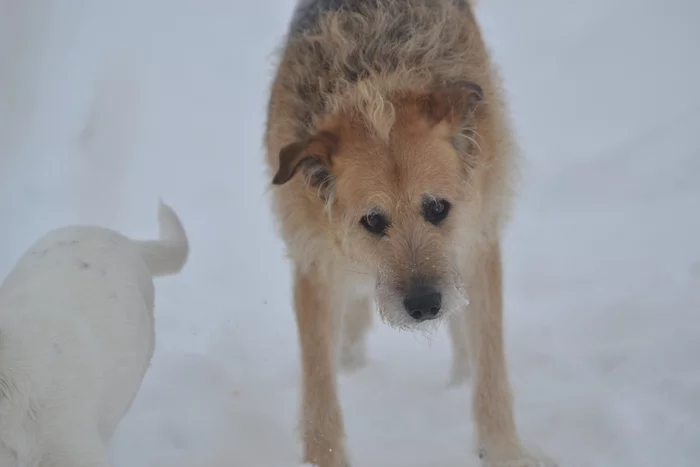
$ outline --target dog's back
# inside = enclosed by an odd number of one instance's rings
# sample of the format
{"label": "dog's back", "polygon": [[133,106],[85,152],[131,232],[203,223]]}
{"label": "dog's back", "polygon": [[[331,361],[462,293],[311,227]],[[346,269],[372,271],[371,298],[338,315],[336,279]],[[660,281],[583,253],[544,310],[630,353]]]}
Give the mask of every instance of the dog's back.
{"label": "dog's back", "polygon": [[[381,8],[386,4],[397,0],[299,0],[292,16],[291,27],[292,31],[300,31],[306,29],[315,22],[322,13],[327,12],[341,11],[355,13],[361,13],[369,9],[377,9]],[[446,0],[461,7],[465,7],[469,4],[473,4],[474,1],[467,2],[467,0]],[[429,4],[437,0],[421,0],[425,4]]]}
{"label": "dog's back", "polygon": [[174,212],[162,204],[160,214],[162,239],[155,241],[134,241],[114,231],[100,227],[78,226],[54,230],[36,242],[19,261],[0,288],[0,461],[14,457],[17,466],[35,466],[43,454],[36,449],[40,444],[50,451],[77,444],[86,451],[108,441],[138,391],[154,350],[154,289],[152,276],[179,272],[186,260],[188,251],[187,237]]}
{"label": "dog's back", "polygon": [[498,83],[469,2],[465,0],[300,0],[293,15],[269,102],[267,141],[270,168],[277,168],[280,149],[292,141],[308,138],[330,117],[344,111],[362,116],[368,126],[381,135],[390,131],[395,110],[390,102],[391,97],[407,93],[426,92],[436,86],[458,83],[467,79],[478,83],[494,106],[500,100]]}

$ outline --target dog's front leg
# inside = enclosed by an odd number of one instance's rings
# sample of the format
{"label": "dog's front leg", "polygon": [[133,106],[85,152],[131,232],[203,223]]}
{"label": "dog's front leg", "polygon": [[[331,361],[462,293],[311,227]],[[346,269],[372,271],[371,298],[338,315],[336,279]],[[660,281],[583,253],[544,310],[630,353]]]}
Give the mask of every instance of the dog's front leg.
{"label": "dog's front leg", "polygon": [[334,353],[334,316],[331,307],[331,294],[330,285],[322,277],[313,265],[303,272],[298,266],[295,273],[295,310],[300,341],[303,377],[303,400],[301,421],[303,433],[304,461],[319,467],[343,467],[347,466],[344,444],[344,431],[342,415],[337,395]]}
{"label": "dog's front leg", "polygon": [[537,467],[554,465],[550,460],[542,461],[533,457],[524,451],[521,445],[514,422],[512,399],[508,380],[504,350],[503,322],[502,279],[500,245],[496,242],[487,247],[478,257],[471,276],[469,293],[471,302],[467,310],[469,339],[475,372],[475,384],[473,394],[473,406],[479,455],[485,466],[494,467]]}

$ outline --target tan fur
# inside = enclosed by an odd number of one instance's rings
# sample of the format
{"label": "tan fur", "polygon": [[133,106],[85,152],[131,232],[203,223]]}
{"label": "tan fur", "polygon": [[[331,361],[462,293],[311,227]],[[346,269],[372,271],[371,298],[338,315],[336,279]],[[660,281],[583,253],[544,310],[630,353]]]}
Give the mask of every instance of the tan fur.
{"label": "tan fur", "polygon": [[[407,329],[424,329],[437,321],[418,323],[403,309],[404,294],[418,281],[430,281],[442,294],[441,318],[449,318],[454,354],[452,380],[456,383],[467,377],[473,365],[475,378],[474,407],[478,449],[487,465],[518,461],[524,466],[539,465],[522,450],[514,424],[503,346],[500,235],[510,209],[515,168],[514,149],[502,101],[499,80],[491,64],[472,11],[462,0],[382,0],[366,3],[361,12],[327,12],[305,33],[291,33],[284,47],[271,95],[266,138],[268,167],[275,182],[272,204],[295,271],[295,308],[303,359],[303,406],[302,421],[305,460],[323,467],[343,467],[346,462],[342,417],[335,387],[336,347],[341,349],[340,361],[346,366],[361,365],[364,358],[363,341],[370,324],[372,298],[385,322]],[[445,199],[452,208],[439,226],[426,221],[425,205]],[[389,221],[385,235],[373,235],[361,226],[361,218],[379,213]]]}

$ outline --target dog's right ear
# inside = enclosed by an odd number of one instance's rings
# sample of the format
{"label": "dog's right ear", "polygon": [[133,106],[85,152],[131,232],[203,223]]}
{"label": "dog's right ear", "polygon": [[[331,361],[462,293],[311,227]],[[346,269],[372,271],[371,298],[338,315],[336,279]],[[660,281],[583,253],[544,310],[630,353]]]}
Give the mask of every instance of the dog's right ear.
{"label": "dog's right ear", "polygon": [[428,94],[422,101],[424,114],[432,124],[437,124],[444,121],[453,126],[457,126],[461,125],[462,121],[475,111],[477,107],[484,99],[484,93],[481,87],[476,83],[469,81],[463,81],[438,87]]}
{"label": "dog's right ear", "polygon": [[313,158],[325,166],[330,168],[331,162],[331,158],[337,147],[338,139],[336,135],[327,131],[322,131],[305,140],[292,143],[282,148],[279,154],[279,168],[272,181],[273,185],[281,185],[289,181],[295,174],[303,162]]}

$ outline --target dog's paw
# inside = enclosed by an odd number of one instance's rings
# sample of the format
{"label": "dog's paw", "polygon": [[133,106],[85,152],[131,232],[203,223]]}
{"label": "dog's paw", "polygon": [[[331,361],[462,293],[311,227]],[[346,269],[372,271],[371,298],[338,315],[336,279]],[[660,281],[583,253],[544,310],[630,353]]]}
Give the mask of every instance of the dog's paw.
{"label": "dog's paw", "polygon": [[547,456],[539,454],[536,456],[526,452],[521,452],[515,455],[501,456],[496,455],[491,457],[487,451],[482,449],[478,452],[482,467],[558,467],[558,464],[552,459]]}
{"label": "dog's paw", "polygon": [[329,451],[324,455],[315,455],[308,453],[305,457],[305,464],[301,464],[305,467],[351,467],[351,466],[344,454],[340,456],[336,456]]}
{"label": "dog's paw", "polygon": [[487,461],[482,463],[482,467],[558,467],[558,465],[552,461],[536,458],[527,457],[508,461],[491,462]]}

